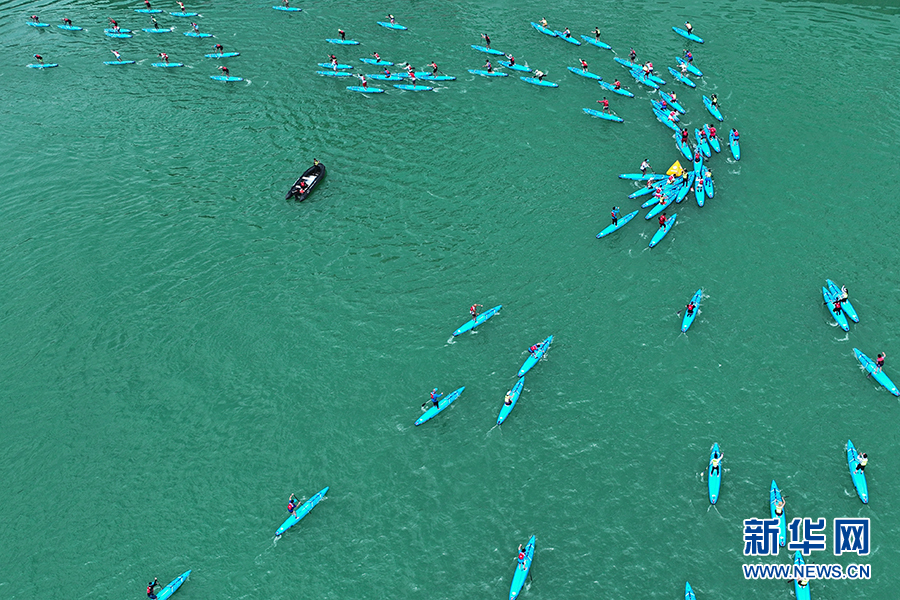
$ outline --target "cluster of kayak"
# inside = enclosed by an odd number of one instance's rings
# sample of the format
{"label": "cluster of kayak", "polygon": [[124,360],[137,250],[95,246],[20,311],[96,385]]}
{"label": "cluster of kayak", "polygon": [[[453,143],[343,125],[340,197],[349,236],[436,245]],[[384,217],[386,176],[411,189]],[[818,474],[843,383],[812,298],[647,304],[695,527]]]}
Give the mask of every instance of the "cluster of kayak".
{"label": "cluster of kayak", "polygon": [[[529,354],[517,373],[517,380],[513,387],[507,392],[497,420],[497,425],[503,424],[515,406],[524,388],[524,375],[534,367],[546,354],[553,339],[552,334],[545,339],[529,348]],[[417,426],[430,420],[442,412],[464,392],[464,386],[442,397],[433,390],[431,399],[423,405],[423,410],[430,402],[431,406],[413,423]],[[497,314],[502,308],[501,304],[474,316],[452,333],[453,338],[473,330]]]}
{"label": "cluster of kayak", "polygon": [[364,93],[384,93],[383,88],[368,87],[368,80],[395,82],[412,81],[411,85],[402,83],[392,85],[396,88],[407,91],[432,91],[433,87],[414,83],[418,81],[442,82],[455,81],[456,77],[438,73],[436,69],[431,72],[421,71],[415,71],[410,68],[405,71],[399,71],[391,72],[389,68],[395,65],[395,63],[378,58],[363,57],[358,60],[366,64],[383,68],[382,73],[360,74],[352,72],[355,66],[336,62],[328,63],[318,63],[324,70],[315,71],[320,76],[337,78],[358,77],[363,85],[355,86],[346,86],[349,91]]}
{"label": "cluster of kayak", "polygon": [[[171,33],[175,31],[175,27],[160,27],[154,15],[162,14],[164,10],[152,8],[149,0],[145,0],[146,7],[141,9],[135,9],[135,12],[151,16],[153,26],[141,28],[144,33],[159,34]],[[132,38],[134,34],[133,30],[121,27],[115,20],[110,18],[110,27],[104,28],[104,34],[108,37],[118,39],[125,39]],[[169,60],[168,54],[161,53],[157,56],[164,60],[150,63],[153,67],[170,69],[184,67],[185,63]],[[222,59],[240,56],[240,52],[225,52],[220,44],[216,44],[213,48],[215,52],[203,55],[207,58]],[[223,74],[209,76],[213,80],[231,82],[244,81],[241,77],[231,76],[227,67],[220,66],[216,68]],[[115,60],[103,61],[105,65],[116,66],[134,65],[138,61],[130,59],[123,58],[119,52],[114,50]],[[200,31],[197,23],[191,22],[191,30],[183,33],[184,36],[195,38],[211,38],[213,34]],[[40,62],[26,65],[28,68],[43,69],[58,67],[59,63],[45,63],[41,55],[35,53],[34,57]],[[202,16],[196,12],[188,12],[183,9],[183,4],[179,2],[182,10],[168,12],[171,16],[183,18]],[[71,31],[82,31],[83,27],[72,25],[72,21],[66,18],[63,25],[57,25],[60,29]],[[41,23],[35,15],[27,24],[34,27],[50,27],[45,23]],[[280,7],[272,7],[281,10],[301,10],[289,8],[285,5]]]}

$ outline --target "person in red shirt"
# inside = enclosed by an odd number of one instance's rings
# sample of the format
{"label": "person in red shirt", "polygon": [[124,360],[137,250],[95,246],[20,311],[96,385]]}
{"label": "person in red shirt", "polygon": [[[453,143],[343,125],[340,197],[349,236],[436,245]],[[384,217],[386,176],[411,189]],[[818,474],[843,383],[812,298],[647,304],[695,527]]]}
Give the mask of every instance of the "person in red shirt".
{"label": "person in red shirt", "polygon": [[603,111],[608,113],[609,111],[609,103],[605,96],[602,100],[598,100],[597,102],[601,104],[603,107]]}
{"label": "person in red shirt", "polygon": [[473,304],[470,308],[470,313],[474,321],[477,318],[478,314],[478,307],[483,307],[483,305],[479,304]]}

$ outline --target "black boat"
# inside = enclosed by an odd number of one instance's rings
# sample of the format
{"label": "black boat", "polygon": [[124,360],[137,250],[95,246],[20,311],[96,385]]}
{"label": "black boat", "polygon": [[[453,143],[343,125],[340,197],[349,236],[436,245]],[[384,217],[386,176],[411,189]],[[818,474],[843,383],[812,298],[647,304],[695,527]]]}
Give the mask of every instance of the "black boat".
{"label": "black boat", "polygon": [[[298,202],[305,200],[318,183],[324,178],[326,170],[324,165],[316,160],[314,165],[305,171],[290,189],[285,198],[287,200],[294,196]],[[305,184],[301,187],[301,183]]]}

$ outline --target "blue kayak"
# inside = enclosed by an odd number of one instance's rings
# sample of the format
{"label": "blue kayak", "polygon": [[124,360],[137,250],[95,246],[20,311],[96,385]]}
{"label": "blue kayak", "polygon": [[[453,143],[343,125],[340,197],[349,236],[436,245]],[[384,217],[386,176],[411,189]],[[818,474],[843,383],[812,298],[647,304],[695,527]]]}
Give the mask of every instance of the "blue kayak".
{"label": "blue kayak", "polygon": [[676,137],[676,145],[684,157],[689,160],[693,160],[693,154],[690,147],[688,143],[683,141],[680,137]]}
{"label": "blue kayak", "polygon": [[327,38],[326,41],[333,44],[344,45],[359,45],[359,42],[355,40],[345,40],[334,38]]}
{"label": "blue kayak", "polygon": [[642,72],[634,69],[629,72],[635,80],[640,83],[655,90],[659,90],[659,85],[655,82],[650,79]]}
{"label": "blue kayak", "polygon": [[607,113],[593,109],[583,108],[584,112],[592,116],[611,121],[618,122],[623,122],[624,119],[616,115],[609,113]]}
{"label": "blue kayak", "polygon": [[404,26],[394,23],[379,21],[376,22],[381,26],[389,29],[398,30],[407,30],[408,28]]}
{"label": "blue kayak", "polygon": [[129,38],[133,37],[132,34],[128,33],[124,33],[104,32],[107,37],[123,39],[124,38]]}
{"label": "blue kayak", "polygon": [[506,77],[509,75],[506,73],[499,72],[493,71],[494,72],[489,72],[485,70],[473,69],[468,69],[468,72],[478,75],[489,77]]}
{"label": "blue kayak", "polygon": [[776,502],[782,501],[782,495],[776,484],[775,480],[773,480],[770,489],[770,513],[772,519],[779,519],[779,545],[784,546],[786,542],[786,520],[783,508],[781,516],[776,514]]}
{"label": "blue kayak", "polygon": [[694,181],[695,181],[696,173],[691,170],[688,175],[688,178],[681,188],[676,199],[676,203],[681,203],[685,198],[689,192]]}
{"label": "blue kayak", "polygon": [[[344,64],[340,64],[334,65],[330,63],[317,63],[319,67],[341,70],[354,69],[351,65]],[[204,55],[207,57],[215,57],[212,55]]]}
{"label": "blue kayak", "polygon": [[666,174],[644,173],[632,173],[630,174],[622,174],[618,175],[618,178],[627,180],[644,181],[650,181],[664,179],[668,176]]}
{"label": "blue kayak", "polygon": [[605,228],[596,236],[598,239],[606,236],[616,231],[621,228],[633,219],[640,211],[636,210],[622,217],[620,217],[615,225],[611,224]]}
{"label": "blue kayak", "polygon": [[[170,12],[169,14],[173,16],[180,17],[189,17],[198,16],[199,14],[200,13],[192,12],[186,12],[180,11],[178,12]],[[299,10],[301,9],[296,9]]]}
{"label": "blue kayak", "polygon": [[518,596],[526,580],[533,558],[536,538],[533,534],[524,549],[525,558],[522,563],[517,562],[516,569],[511,584],[509,596],[509,600],[515,600]]}
{"label": "blue kayak", "polygon": [[[661,102],[653,99],[650,100],[652,106],[657,110],[667,115],[669,114],[669,107]],[[673,120],[673,122],[679,122],[680,118],[676,115]]]}
{"label": "blue kayak", "polygon": [[[228,58],[233,57],[240,56],[240,52],[224,52],[220,53],[213,53],[203,55],[207,58]],[[329,63],[319,63],[320,66],[330,67],[332,65]]]}
{"label": "blue kayak", "polygon": [[273,6],[272,8],[276,10],[278,10],[286,12],[298,12],[303,11],[301,10],[303,9],[294,7],[278,6]]}
{"label": "blue kayak", "polygon": [[539,86],[557,88],[558,84],[551,82],[547,81],[543,81],[537,78],[533,77],[529,77],[521,76],[520,79],[525,82],[535,85]]}
{"label": "blue kayak", "polygon": [[704,124],[703,130],[706,135],[707,140],[712,149],[717,153],[721,153],[721,146],[719,141],[717,137],[712,135],[708,124]]}
{"label": "blue kayak", "polygon": [[443,75],[434,75],[433,73],[423,72],[415,72],[415,75],[418,79],[430,81],[453,81],[457,78],[453,76]]}
{"label": "blue kayak", "polygon": [[160,9],[150,9],[144,8],[146,9],[135,9],[135,12],[139,13],[148,14],[158,14],[162,12],[162,10]]}
{"label": "blue kayak", "polygon": [[876,362],[864,354],[856,348],[852,349],[857,359],[873,378],[895,396],[900,396],[900,392],[889,377],[885,374],[883,370],[878,370]]}
{"label": "blue kayak", "polygon": [[478,45],[471,45],[471,48],[488,54],[501,56],[505,56],[505,53],[501,51]]}
{"label": "blue kayak", "polygon": [[696,597],[689,583],[690,582],[686,582],[685,587],[685,600],[696,600]]}
{"label": "blue kayak", "polygon": [[695,140],[698,148],[706,158],[711,158],[711,149],[706,139],[705,135],[701,135],[701,131],[695,127]]}
{"label": "blue kayak", "polygon": [[401,81],[405,78],[397,74],[388,75],[380,74],[367,74],[366,77],[370,79],[382,81]]}
{"label": "blue kayak", "polygon": [[418,426],[430,420],[449,406],[464,390],[466,386],[463,386],[441,399],[440,399],[437,407],[433,406],[429,407],[415,422],[415,426]]}
{"label": "blue kayak", "polygon": [[700,178],[699,172],[695,172],[695,184],[694,188],[695,194],[695,198],[699,207],[703,207],[705,203],[705,191],[702,178]]}
{"label": "blue kayak", "polygon": [[857,467],[859,463],[857,451],[850,440],[848,438],[847,447],[847,454],[848,466],[853,484],[861,501],[867,504],[868,500],[867,482],[864,471],[858,471]]}
{"label": "blue kayak", "polygon": [[39,64],[30,64],[26,65],[27,68],[42,69],[46,69],[58,67],[58,63],[43,63]]}
{"label": "blue kayak", "polygon": [[473,329],[480,325],[498,313],[501,309],[503,305],[499,305],[481,313],[475,318],[468,321],[453,332],[452,336],[455,337]]}
{"label": "blue kayak", "polygon": [[103,29],[105,33],[132,33],[132,30],[131,30],[124,28],[119,28],[118,32],[114,29],[110,28]]}
{"label": "blue kayak", "polygon": [[32,22],[27,22],[26,25],[38,28],[42,28],[49,27],[49,24],[45,23],[37,22],[38,23]]}
{"label": "blue kayak", "polygon": [[823,298],[830,313],[840,327],[845,331],[849,331],[849,324],[842,310],[835,312],[833,309],[833,304],[836,298],[836,296],[830,292],[827,287],[822,287]]}
{"label": "blue kayak", "polygon": [[705,176],[703,180],[703,184],[704,192],[707,197],[711,199],[714,197],[714,186],[712,177]]}
{"label": "blue kayak", "polygon": [[540,32],[552,37],[557,37],[557,33],[539,24],[540,23],[531,22],[531,24],[534,28]]}
{"label": "blue kayak", "polygon": [[[859,321],[858,315],[849,300],[844,300],[842,303],[842,310],[853,322],[858,323]],[[836,285],[832,280],[826,278],[826,284],[830,292],[835,296],[842,296],[843,294],[841,288]]]}
{"label": "blue kayak", "polygon": [[201,38],[207,38],[212,37],[212,34],[208,33],[204,33],[193,31],[188,31],[190,32],[185,32],[184,35],[188,37]]}
{"label": "blue kayak", "polygon": [[672,27],[673,31],[689,40],[697,42],[703,44],[704,40],[698,36],[685,30],[681,28],[676,27]]}
{"label": "blue kayak", "polygon": [[649,244],[650,249],[654,247],[663,239],[673,226],[675,222],[677,217],[677,213],[667,218],[665,226],[658,229],[657,231],[653,236]]}
{"label": "blue kayak", "polygon": [[393,66],[394,64],[393,62],[387,61],[381,59],[367,58],[360,58],[359,61],[369,64],[379,66]]}
{"label": "blue kayak", "polygon": [[686,332],[694,321],[699,308],[702,296],[702,287],[692,296],[690,302],[696,306],[693,312],[689,314],[685,308],[685,312],[681,329],[682,332]]}
{"label": "blue kayak", "polygon": [[572,72],[583,77],[596,80],[602,80],[602,77],[593,73],[576,67],[568,66],[567,68]]}
{"label": "blue kayak", "polygon": [[217,76],[210,76],[211,79],[214,80],[226,82],[236,82],[243,81],[243,78],[235,76],[215,75]]}
{"label": "blue kayak", "polygon": [[519,378],[517,382],[509,393],[509,404],[505,399],[497,420],[497,425],[501,425],[506,419],[514,407],[523,389],[524,383],[524,378]]}
{"label": "blue kayak", "polygon": [[661,98],[667,102],[670,106],[683,115],[686,112],[683,106],[675,100],[673,98],[671,94],[669,94],[662,90],[659,90],[658,92]]}
{"label": "blue kayak", "polygon": [[508,61],[498,61],[498,64],[508,69],[514,70],[522,72],[531,72],[531,69],[526,66],[524,66],[517,64],[512,64]]}
{"label": "blue kayak", "polygon": [[144,32],[153,33],[167,33],[172,32],[174,28],[144,28],[142,29]]}
{"label": "blue kayak", "polygon": [[158,600],[166,600],[173,595],[186,580],[189,576],[192,570],[189,570],[184,573],[172,581],[158,592],[156,596]]}
{"label": "blue kayak", "polygon": [[629,61],[619,57],[614,57],[613,60],[624,67],[630,70],[635,69],[642,70],[642,65]]}
{"label": "blue kayak", "polygon": [[[805,585],[800,585],[800,579],[794,579],[796,600],[810,600],[811,596],[809,580],[805,580]],[[805,565],[801,551],[797,550],[794,555],[793,564],[796,565]]]}
{"label": "blue kayak", "polygon": [[156,63],[152,63],[151,66],[161,68],[173,68],[182,67],[185,65],[182,63],[174,63],[158,62]]}
{"label": "blue kayak", "polygon": [[408,91],[418,92],[423,91],[432,91],[433,87],[421,85],[394,84],[393,87],[403,90]]}
{"label": "blue kayak", "polygon": [[361,86],[347,86],[347,89],[351,91],[363,93],[383,93],[385,90],[378,88],[368,88]]}
{"label": "blue kayak", "polygon": [[676,60],[679,65],[683,64],[686,65],[688,72],[701,78],[703,75],[702,71],[701,71],[691,63],[686,61],[685,59],[680,57],[676,57]]}
{"label": "blue kayak", "polygon": [[82,27],[63,24],[63,25],[56,26],[60,29],[70,31],[80,31],[84,29]]}
{"label": "blue kayak", "polygon": [[[719,449],[718,443],[714,443],[713,447],[710,454],[710,460],[708,466],[708,487],[709,499],[711,504],[716,504],[720,492],[722,472],[722,467],[721,460],[722,456]],[[713,458],[719,459],[719,464],[717,469],[713,472]]]}
{"label": "blue kayak", "polygon": [[711,99],[705,95],[703,95],[703,100],[704,104],[709,112],[719,121],[723,121],[723,117],[720,111],[717,106],[713,105]]}
{"label": "blue kayak", "polygon": [[[698,179],[702,179],[703,159],[702,152],[699,156],[699,159],[693,162],[694,167],[694,171]],[[695,156],[696,158],[696,153]]]}
{"label": "blue kayak", "polygon": [[317,74],[321,76],[334,77],[349,77],[353,75],[347,72],[339,71],[331,71],[316,71],[316,75]]}
{"label": "blue kayak", "polygon": [[649,211],[645,217],[646,220],[649,220],[665,210],[673,203],[677,195],[677,191],[670,191],[660,199],[654,198],[646,203],[647,207],[652,206],[654,207]]}
{"label": "blue kayak", "polygon": [[656,189],[660,188],[651,186],[647,187],[645,186],[634,192],[627,197],[630,199],[635,199],[641,197],[645,195],[654,193]]}
{"label": "blue kayak", "polygon": [[635,95],[631,92],[622,88],[615,88],[614,84],[611,84],[604,81],[598,81],[599,85],[610,91],[618,94],[624,96],[633,98]]}
{"label": "blue kayak", "polygon": [[123,61],[104,61],[104,64],[109,65],[118,65],[135,64],[135,60],[125,60]]}
{"label": "blue kayak", "polygon": [[729,143],[731,152],[735,160],[740,160],[741,155],[740,150],[739,139],[735,138],[733,130],[729,135]]}
{"label": "blue kayak", "polygon": [[537,349],[532,354],[531,352],[519,370],[517,376],[521,378],[542,359],[549,347],[553,339],[553,335],[551,335],[539,344]]}
{"label": "blue kayak", "polygon": [[280,536],[288,529],[297,523],[307,515],[323,498],[330,488],[326,487],[310,498],[297,508],[294,513],[289,516],[277,530],[275,536]]}
{"label": "blue kayak", "polygon": [[585,42],[603,49],[611,50],[611,46],[597,39],[582,34],[580,36]]}
{"label": "blue kayak", "polygon": [[670,120],[667,114],[653,107],[653,111],[657,119],[662,123],[677,133],[680,133],[681,130],[677,124]]}
{"label": "blue kayak", "polygon": [[680,73],[671,67],[668,67],[669,72],[679,81],[688,86],[692,88],[696,88],[696,84],[691,80]]}
{"label": "blue kayak", "polygon": [[559,31],[555,31],[557,38],[561,39],[574,45],[580,46],[581,42],[569,34],[567,37],[564,32]]}

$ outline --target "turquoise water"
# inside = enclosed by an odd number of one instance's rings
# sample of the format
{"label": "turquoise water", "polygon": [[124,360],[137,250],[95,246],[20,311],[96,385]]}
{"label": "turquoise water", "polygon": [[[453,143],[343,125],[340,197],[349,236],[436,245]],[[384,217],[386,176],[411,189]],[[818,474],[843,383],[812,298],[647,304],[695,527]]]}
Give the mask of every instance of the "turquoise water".
{"label": "turquoise water", "polygon": [[[897,178],[898,82],[886,69],[900,49],[899,9],[859,3],[770,2],[721,8],[701,3],[558,3],[551,11],[539,3],[302,4],[302,14],[281,14],[262,2],[196,5],[214,41],[186,38],[187,19],[159,18],[177,32],[114,41],[101,35],[107,16],[136,31],[150,20],[131,11],[140,3],[13,3],[0,6],[6,96],[0,108],[2,341],[0,598],[143,597],[145,582],[194,570],[177,598],[506,598],[517,545],[537,534],[533,576],[523,598],[627,597],[678,598],[687,579],[702,598],[793,598],[792,582],[743,580],[741,521],[768,515],[768,485],[774,477],[787,497],[787,517],[871,517],[873,554],[867,559],[816,552],[806,562],[872,563],[871,581],[813,581],[813,597],[891,599],[900,537],[894,399],[860,372],[850,349],[888,353],[887,372],[900,378],[892,185]],[[638,218],[616,234],[597,241],[613,204],[632,211],[631,186],[614,175],[636,170],[645,157],[660,171],[679,158],[669,131],[652,118],[644,92],[604,50],[569,45],[539,34],[527,22],[543,18],[578,35],[598,26],[619,57],[631,48],[663,70],[686,45],[669,28],[689,19],[707,43],[692,49],[704,75],[694,92],[674,82],[691,128],[709,120],[699,96],[717,92],[726,122],[742,131],[742,161],[712,157],[717,196],[700,209],[689,198],[668,238],[649,251],[654,225]],[[344,91],[349,82],[312,74],[329,53],[350,64],[373,52],[420,67],[431,60],[458,79],[429,94],[389,93],[368,97]],[[545,71],[559,90],[469,76],[487,57],[470,49],[483,31],[520,62]],[[606,79],[618,76],[638,97],[609,99],[626,123],[607,123],[582,114],[604,91],[564,69],[580,57]],[[526,377],[525,391],[503,429],[491,427],[528,347],[552,333],[556,337],[548,356]],[[862,322],[844,334],[821,305],[819,289],[827,276],[848,286]],[[272,543],[291,491],[305,498],[327,485],[330,494],[302,523]],[[302,204],[283,202],[284,192],[315,156],[329,167],[327,180]],[[868,454],[869,506],[858,502],[846,468],[846,438]],[[466,393],[432,423],[412,427],[432,386],[448,391],[463,385]],[[726,453],[721,498],[711,510],[702,473],[714,440]],[[475,333],[449,339],[473,302],[505,308]],[[678,311],[702,285],[702,309],[688,335],[681,335]],[[364,44],[354,50],[324,43],[340,27]],[[247,81],[228,86],[208,80],[220,63]],[[242,55],[225,62],[201,58],[216,41]],[[188,66],[168,71],[149,67],[159,51]],[[24,68],[35,52],[61,67],[44,72]],[[389,11],[410,30],[396,33],[375,25]],[[112,48],[140,64],[109,68]],[[64,15],[86,31],[64,33],[54,27]],[[31,13],[54,26],[42,32],[23,24]]]}

